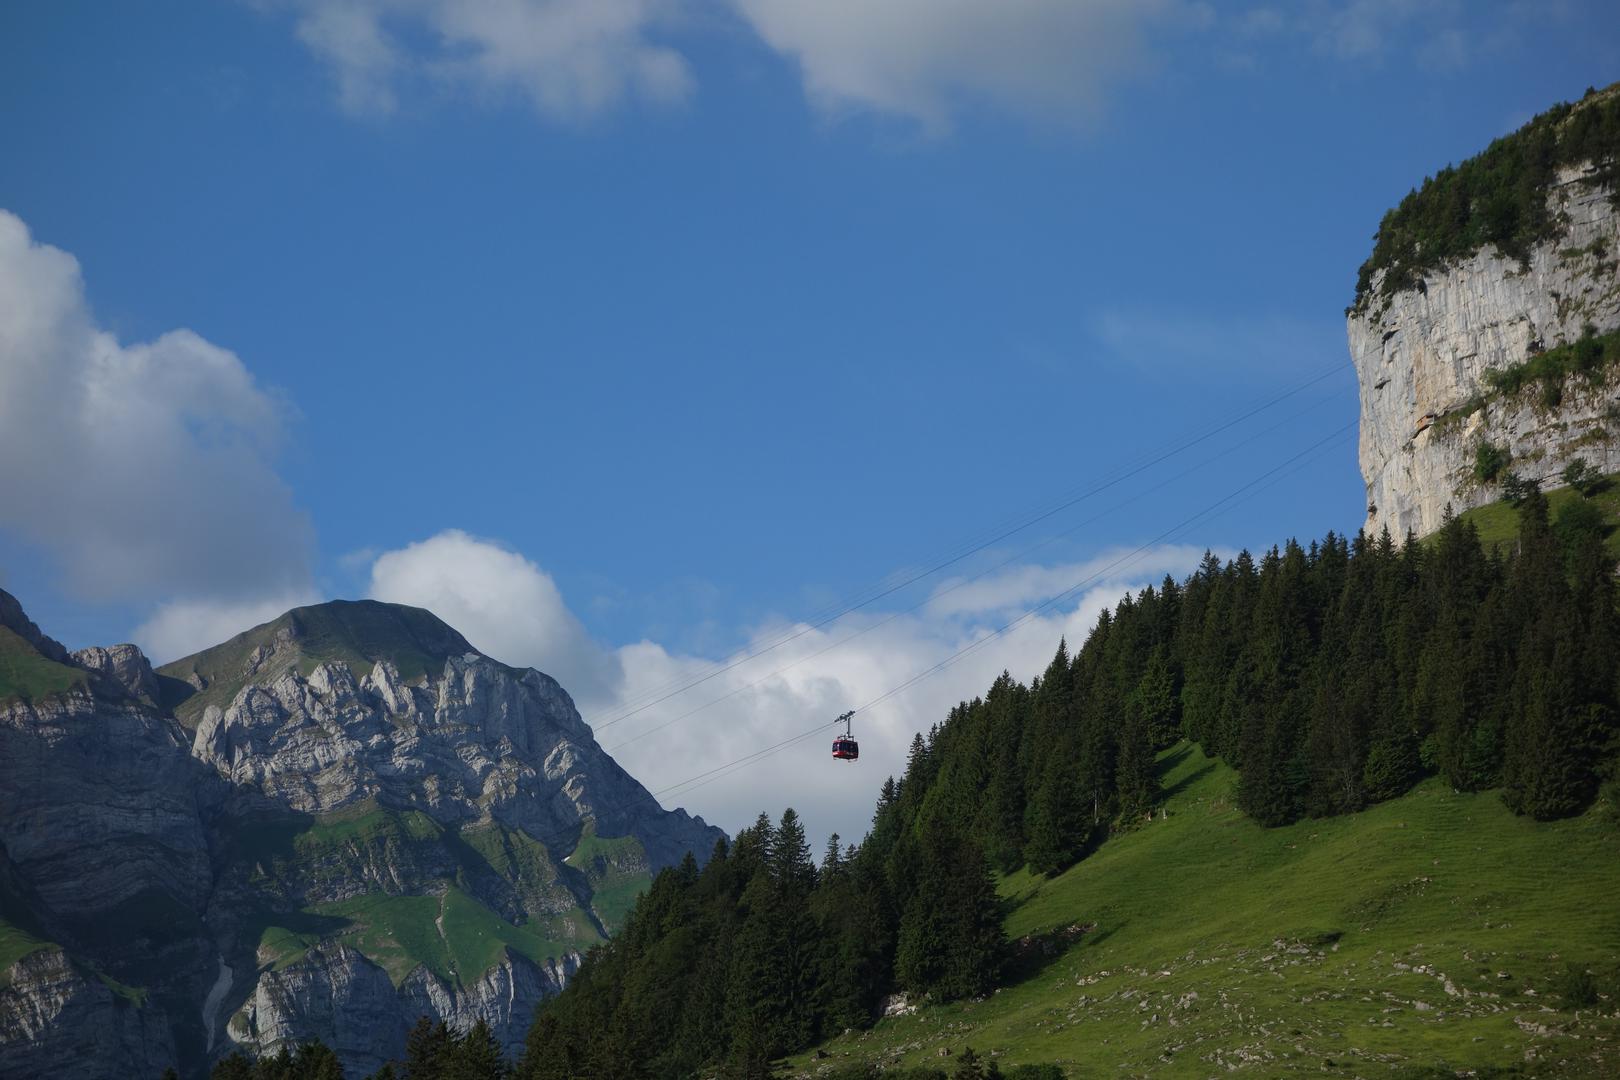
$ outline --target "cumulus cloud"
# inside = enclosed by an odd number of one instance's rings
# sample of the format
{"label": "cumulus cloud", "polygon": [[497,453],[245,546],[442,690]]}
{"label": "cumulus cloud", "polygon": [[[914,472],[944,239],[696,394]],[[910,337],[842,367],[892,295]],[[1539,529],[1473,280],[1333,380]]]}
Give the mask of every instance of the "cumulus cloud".
{"label": "cumulus cloud", "polygon": [[912,118],[934,133],[948,129],[953,113],[964,104],[984,102],[1006,110],[1080,124],[1095,120],[1109,90],[1157,62],[1151,39],[1155,32],[1207,25],[1213,17],[1207,5],[1173,0],[890,0],[879,4],[865,0],[732,0],[735,7],[770,46],[797,59],[808,97],[827,113],[866,109]]}
{"label": "cumulus cloud", "polygon": [[356,114],[386,113],[396,108],[400,83],[413,79],[498,99],[518,94],[549,119],[582,120],[632,98],[659,104],[679,103],[690,95],[694,82],[683,55],[653,39],[655,27],[674,11],[674,0],[296,0],[298,37],[329,65],[335,77],[341,107]]}
{"label": "cumulus cloud", "polygon": [[[1241,37],[1255,38],[1288,34],[1305,39],[1315,51],[1349,63],[1377,63],[1392,52],[1411,51],[1426,68],[1455,69],[1468,65],[1480,48],[1493,43],[1477,41],[1464,25],[1468,16],[1477,16],[1479,12],[1455,0],[1312,0],[1289,8],[1255,7],[1237,17],[1233,24]],[[1481,23],[1497,27],[1489,37],[1499,37],[1502,30],[1526,17],[1519,3],[1491,3],[1495,10]],[[1537,17],[1551,11],[1537,10]]]}
{"label": "cumulus cloud", "polygon": [[1201,559],[1204,549],[1181,545],[1161,545],[1135,556],[1127,549],[1109,551],[1082,563],[1016,566],[973,580],[952,579],[940,584],[924,609],[933,617],[975,614],[1005,614],[1011,610],[1025,609],[1071,589],[1078,582],[1113,582],[1118,589],[1117,566],[1128,581],[1157,581],[1168,573],[1179,578]]}
{"label": "cumulus cloud", "polygon": [[[954,703],[980,695],[1004,668],[1025,681],[1045,667],[1061,636],[1077,643],[1125,591],[1194,569],[1202,550],[1179,547],[1152,549],[1099,577],[1098,571],[1120,560],[1116,554],[1082,565],[1019,568],[987,580],[980,590],[956,589],[914,614],[855,612],[817,628],[780,620],[757,626],[736,654],[715,658],[690,655],[648,640],[610,650],[590,638],[545,571],[519,553],[453,530],[378,557],[373,570],[372,596],[430,608],[499,660],[545,669],[576,695],[601,744],[654,793],[829,721],[843,711],[861,707],[968,646],[978,646],[948,667],[858,716],[861,762],[849,767],[829,759],[830,728],[728,776],[664,796],[665,806],[683,806],[732,831],[760,813],[794,805],[818,838],[834,830],[855,841],[863,835],[881,779],[901,770],[912,734],[941,721]],[[1093,576],[1089,589],[998,638],[990,635],[1010,614]],[[659,701],[670,689],[713,675],[691,690]],[[756,657],[747,655],[791,635],[792,642]]]}
{"label": "cumulus cloud", "polygon": [[239,633],[274,619],[292,608],[320,602],[322,597],[311,588],[294,587],[284,592],[238,600],[204,599],[175,600],[160,604],[153,614],[133,632],[133,639],[154,662],[160,664],[189,655],[225,641]]}
{"label": "cumulus cloud", "polygon": [[369,594],[374,599],[427,608],[458,630],[480,651],[507,664],[536,667],[558,679],[587,710],[595,703],[609,701],[622,680],[618,658],[596,643],[565,603],[552,578],[532,561],[497,544],[450,529],[428,539],[378,556],[372,566]]}
{"label": "cumulus cloud", "polygon": [[165,598],[171,605],[152,626],[163,649],[181,638],[174,621],[187,604],[249,604],[308,588],[313,528],[273,468],[285,423],[285,407],[258,384],[237,356],[182,328],[145,343],[125,345],[94,322],[77,260],[57,248],[35,242],[19,217],[0,210],[0,526],[52,555],[70,591],[86,601],[143,603]]}

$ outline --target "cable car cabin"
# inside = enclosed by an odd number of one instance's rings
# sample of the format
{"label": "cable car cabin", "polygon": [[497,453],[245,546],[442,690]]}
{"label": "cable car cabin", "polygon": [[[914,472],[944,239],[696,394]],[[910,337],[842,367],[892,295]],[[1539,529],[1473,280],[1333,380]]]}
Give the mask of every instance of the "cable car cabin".
{"label": "cable car cabin", "polygon": [[834,739],[832,747],[832,755],[835,759],[844,760],[857,760],[859,751],[857,741],[847,736],[839,736]]}

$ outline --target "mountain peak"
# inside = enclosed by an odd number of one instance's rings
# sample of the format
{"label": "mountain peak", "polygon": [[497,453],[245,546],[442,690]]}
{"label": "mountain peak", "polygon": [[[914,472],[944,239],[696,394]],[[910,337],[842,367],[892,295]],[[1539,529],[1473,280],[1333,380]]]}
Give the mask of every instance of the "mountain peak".
{"label": "mountain peak", "polygon": [[209,704],[226,705],[249,680],[261,681],[291,667],[306,675],[322,662],[342,660],[360,673],[379,661],[391,662],[404,680],[412,681],[442,667],[448,658],[478,652],[461,634],[426,609],[372,600],[337,600],[292,609],[277,618],[243,632],[225,642],[158,668],[163,683],[164,703],[184,722],[191,726]]}

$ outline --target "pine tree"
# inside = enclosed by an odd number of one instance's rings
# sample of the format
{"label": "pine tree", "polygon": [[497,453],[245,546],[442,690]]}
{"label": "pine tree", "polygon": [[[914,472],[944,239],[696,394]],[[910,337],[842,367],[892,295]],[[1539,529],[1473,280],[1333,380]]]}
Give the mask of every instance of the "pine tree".
{"label": "pine tree", "polygon": [[239,1051],[235,1051],[215,1064],[210,1073],[210,1080],[252,1080],[254,1070],[252,1062]]}
{"label": "pine tree", "polygon": [[408,1080],[442,1080],[452,1047],[453,1037],[447,1025],[442,1021],[435,1023],[425,1016],[421,1016],[408,1034],[406,1045],[405,1074]]}
{"label": "pine tree", "polygon": [[1141,723],[1150,749],[1156,751],[1166,748],[1179,738],[1180,722],[1178,702],[1165,647],[1155,649],[1127,705],[1132,721]]}
{"label": "pine tree", "polygon": [[1159,798],[1160,788],[1156,772],[1156,761],[1149,735],[1149,724],[1144,714],[1138,713],[1129,718],[1119,736],[1118,766],[1116,771],[1117,797],[1121,818],[1128,821],[1144,813],[1150,813]]}
{"label": "pine tree", "polygon": [[937,830],[921,837],[918,844],[919,873],[900,925],[896,962],[896,978],[909,990],[941,1000],[952,1000],[988,992],[1000,970],[1005,947],[998,896],[981,850],[974,844]]}
{"label": "pine tree", "polygon": [[1029,805],[1024,853],[1032,870],[1047,875],[1055,874],[1071,865],[1088,838],[1091,830],[1091,806],[1082,800],[1077,779],[1066,772],[1060,755],[1055,755],[1041,775],[1041,780]]}
{"label": "pine tree", "polygon": [[335,1052],[317,1039],[300,1046],[292,1061],[292,1072],[302,1080],[343,1080],[343,1068]]}
{"label": "pine tree", "polygon": [[502,1049],[485,1019],[480,1017],[468,1032],[454,1041],[444,1073],[446,1080],[503,1080],[508,1072]]}
{"label": "pine tree", "polygon": [[816,873],[803,826],[795,811],[790,807],[785,809],[775,835],[774,849],[770,854],[772,875],[779,885],[791,892],[802,896],[807,895],[815,887]]}

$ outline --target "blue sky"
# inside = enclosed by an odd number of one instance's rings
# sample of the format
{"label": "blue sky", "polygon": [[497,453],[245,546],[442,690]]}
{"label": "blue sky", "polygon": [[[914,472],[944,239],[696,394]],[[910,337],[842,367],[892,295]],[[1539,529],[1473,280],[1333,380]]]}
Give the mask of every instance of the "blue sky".
{"label": "blue sky", "polygon": [[[48,630],[74,646],[134,638],[163,661],[307,599],[371,595],[432,605],[490,653],[558,673],[595,720],[614,717],[654,683],[693,678],[856,592],[1347,362],[1342,314],[1381,213],[1415,183],[1556,102],[1620,78],[1620,12],[1611,5],[1338,0],[1284,5],[1054,0],[825,0],[404,0],[111,4],[7,4],[0,18],[0,297],[1,410],[0,580]],[[928,600],[932,577],[709,683],[733,697],[619,753],[654,788],[808,727],[893,685],[1141,544],[1357,417],[1347,368],[1225,433],[952,568],[960,576],[995,566],[970,605]],[[692,793],[685,803],[729,827],[796,801],[818,829],[857,833],[907,738],[1006,665],[1023,678],[1122,587],[1188,568],[1197,554],[1357,528],[1364,510],[1353,435],[1343,436],[1267,489],[1107,572],[1035,625],[872,713],[873,760],[822,783],[820,741]],[[664,702],[602,732],[604,745],[702,704],[702,696]],[[796,648],[920,605],[823,658]]]}

